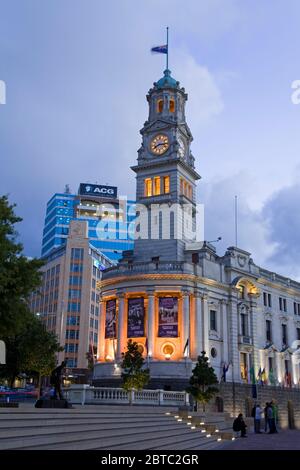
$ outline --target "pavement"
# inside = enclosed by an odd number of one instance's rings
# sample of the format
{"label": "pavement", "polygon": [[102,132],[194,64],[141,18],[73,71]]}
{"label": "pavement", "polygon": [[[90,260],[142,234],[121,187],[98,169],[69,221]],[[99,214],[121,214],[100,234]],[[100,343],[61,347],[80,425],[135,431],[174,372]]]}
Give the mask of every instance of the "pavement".
{"label": "pavement", "polygon": [[261,434],[256,434],[250,431],[247,438],[238,438],[234,441],[226,444],[219,449],[226,450],[300,450],[300,430],[278,430],[278,434],[270,434],[262,432]]}

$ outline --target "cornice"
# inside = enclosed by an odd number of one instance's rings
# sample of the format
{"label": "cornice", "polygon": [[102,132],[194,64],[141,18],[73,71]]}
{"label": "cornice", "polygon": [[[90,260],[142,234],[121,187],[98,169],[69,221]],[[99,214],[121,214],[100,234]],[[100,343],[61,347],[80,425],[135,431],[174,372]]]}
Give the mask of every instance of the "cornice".
{"label": "cornice", "polygon": [[280,283],[273,282],[266,279],[262,277],[260,277],[257,279],[257,283],[263,286],[267,286],[277,290],[279,290],[288,294],[292,295],[296,295],[300,296],[300,288],[299,290],[295,289],[296,288],[282,286]]}
{"label": "cornice", "polygon": [[194,283],[204,284],[203,285],[220,289],[225,290],[228,294],[231,290],[231,287],[227,285],[211,279],[205,278],[191,274],[139,274],[141,275],[127,276],[112,277],[114,278],[98,281],[97,285],[98,289],[99,289],[124,282],[128,282],[146,280],[175,280],[190,281]]}

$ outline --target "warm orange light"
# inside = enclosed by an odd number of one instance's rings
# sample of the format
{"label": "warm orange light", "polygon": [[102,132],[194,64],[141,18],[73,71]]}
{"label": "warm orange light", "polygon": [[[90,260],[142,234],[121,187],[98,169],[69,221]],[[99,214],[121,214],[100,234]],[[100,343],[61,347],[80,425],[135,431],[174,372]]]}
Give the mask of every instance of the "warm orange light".
{"label": "warm orange light", "polygon": [[154,177],[154,195],[159,195],[161,191],[160,186],[160,177],[156,176],[158,177]]}
{"label": "warm orange light", "polygon": [[164,176],[164,193],[166,194],[170,192],[170,177],[168,176]]}
{"label": "warm orange light", "polygon": [[152,196],[152,182],[151,178],[148,178],[144,180],[144,192],[145,196],[150,197],[148,196]]}

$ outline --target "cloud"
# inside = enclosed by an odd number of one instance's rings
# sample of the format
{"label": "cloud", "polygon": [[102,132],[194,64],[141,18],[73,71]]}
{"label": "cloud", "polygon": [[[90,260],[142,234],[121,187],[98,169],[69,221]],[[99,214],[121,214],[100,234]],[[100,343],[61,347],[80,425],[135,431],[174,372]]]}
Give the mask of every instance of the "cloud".
{"label": "cloud", "polygon": [[269,263],[279,272],[289,276],[300,278],[300,216],[299,212],[300,190],[300,183],[295,183],[276,192],[271,196],[265,204],[262,213],[266,225],[268,229],[267,234],[267,240],[276,247],[272,254],[267,259],[267,263]]}

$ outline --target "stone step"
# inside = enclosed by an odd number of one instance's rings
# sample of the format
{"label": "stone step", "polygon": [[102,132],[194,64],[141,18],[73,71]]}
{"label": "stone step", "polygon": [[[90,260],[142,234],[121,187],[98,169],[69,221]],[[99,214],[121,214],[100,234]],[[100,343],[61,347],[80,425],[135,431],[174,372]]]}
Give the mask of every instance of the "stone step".
{"label": "stone step", "polygon": [[173,442],[169,444],[165,443],[165,444],[162,443],[154,448],[150,448],[147,450],[188,450],[192,449],[196,447],[198,448],[205,449],[210,445],[216,446],[217,442],[214,438],[206,438],[205,434],[201,436],[192,436],[186,440],[182,440],[178,442]]}
{"label": "stone step", "polygon": [[[165,417],[161,416],[151,417],[137,417],[133,416],[131,417],[112,417],[110,420],[108,417],[98,418],[99,417],[81,419],[83,418],[73,419],[66,418],[64,419],[50,419],[34,420],[10,421],[0,422],[0,434],[8,429],[23,428],[29,428],[33,429],[47,426],[48,428],[59,426],[74,426],[88,424],[104,424],[102,425],[123,423],[125,425],[130,425],[134,423],[141,424],[150,423],[156,423],[158,424],[166,421]],[[172,423],[177,421],[171,419],[167,419],[168,422]]]}
{"label": "stone step", "polygon": [[181,426],[176,423],[158,427],[155,425],[151,426],[147,425],[138,429],[134,429],[130,433],[126,433],[118,428],[110,430],[108,435],[107,430],[88,431],[82,432],[80,428],[75,431],[67,431],[52,435],[16,437],[0,440],[0,450],[9,449],[33,448],[50,449],[70,449],[92,449],[99,448],[99,439],[101,442],[101,448],[105,448],[109,445],[118,442],[119,444],[126,443],[130,437],[130,442],[137,442],[141,440],[146,439],[152,435],[156,437],[164,437],[166,434],[171,435],[176,435],[179,433],[181,436],[193,432],[186,426]]}
{"label": "stone step", "polygon": [[177,425],[172,422],[164,421],[152,421],[148,423],[144,422],[118,422],[113,422],[115,423],[108,422],[104,423],[102,422],[94,424],[84,423],[85,424],[75,423],[71,425],[56,425],[47,426],[47,425],[32,427],[15,427],[0,430],[0,449],[2,440],[18,437],[49,435],[60,435],[64,433],[72,433],[76,432],[80,429],[81,432],[92,431],[104,431],[108,432],[121,429],[129,431],[141,429],[142,431],[147,425],[147,428],[152,429],[163,428]]}
{"label": "stone step", "polygon": [[[188,450],[191,445],[195,445],[199,446],[201,443],[204,447],[208,443],[209,439],[204,435],[199,434],[191,432],[191,435],[184,435],[179,432],[179,434],[175,435],[158,438],[157,436],[151,438],[151,436],[147,436],[145,440],[134,443],[134,450],[155,450],[159,449],[162,450],[166,448],[166,446],[171,446],[173,450],[179,450],[179,445],[183,449]],[[128,443],[121,445],[117,442],[113,445],[112,445],[104,449],[111,450],[117,449],[120,450],[132,450],[132,443]],[[103,449],[103,447],[98,447],[97,450]]]}

